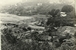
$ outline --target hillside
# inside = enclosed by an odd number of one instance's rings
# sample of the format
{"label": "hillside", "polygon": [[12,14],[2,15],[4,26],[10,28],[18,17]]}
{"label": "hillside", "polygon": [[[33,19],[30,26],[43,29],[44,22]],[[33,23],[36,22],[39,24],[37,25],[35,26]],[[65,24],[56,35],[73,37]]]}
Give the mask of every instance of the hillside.
{"label": "hillside", "polygon": [[[67,4],[56,4],[44,3],[37,3],[29,2],[31,3],[26,2],[28,3],[21,3],[13,5],[8,6],[10,5],[6,6],[4,6],[2,11],[1,9],[1,12],[6,12],[12,14],[14,14],[22,16],[31,15],[42,14],[46,14],[53,9],[60,9],[65,5]],[[10,12],[10,10],[11,10],[11,11]]]}
{"label": "hillside", "polygon": [[0,18],[2,22],[17,22],[23,20],[31,19],[33,17],[25,16],[19,16],[11,14],[7,14],[3,13],[5,14],[1,13],[0,14]]}

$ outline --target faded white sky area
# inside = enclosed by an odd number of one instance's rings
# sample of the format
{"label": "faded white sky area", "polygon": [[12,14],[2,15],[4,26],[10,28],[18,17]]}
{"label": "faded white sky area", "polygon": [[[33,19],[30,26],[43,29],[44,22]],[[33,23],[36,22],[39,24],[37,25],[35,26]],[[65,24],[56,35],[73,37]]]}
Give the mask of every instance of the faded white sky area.
{"label": "faded white sky area", "polygon": [[[25,3],[28,2],[42,2],[45,3],[43,2],[47,3],[45,2],[51,3],[55,3],[59,4],[63,3],[72,4],[74,5],[75,0],[0,0],[0,8],[5,5],[16,4],[16,3],[25,2]],[[75,5],[75,7],[76,7],[76,6]]]}
{"label": "faded white sky area", "polygon": [[4,6],[2,5],[12,4],[17,3],[23,1],[21,0],[0,0],[0,5],[1,5]]}
{"label": "faded white sky area", "polygon": [[56,3],[64,3],[62,2],[69,3],[74,3],[74,0],[0,0],[0,6],[7,5],[8,4],[12,4],[22,2],[43,2]]}

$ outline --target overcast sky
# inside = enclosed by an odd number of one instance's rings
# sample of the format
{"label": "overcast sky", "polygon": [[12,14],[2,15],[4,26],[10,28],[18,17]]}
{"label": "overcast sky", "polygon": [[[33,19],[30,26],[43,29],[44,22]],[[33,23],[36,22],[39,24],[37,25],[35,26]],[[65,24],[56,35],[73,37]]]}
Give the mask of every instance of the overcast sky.
{"label": "overcast sky", "polygon": [[[3,5],[16,3],[24,1],[28,2],[33,1],[31,2],[42,1],[44,2],[49,1],[50,3],[53,2],[58,2],[60,1],[59,0],[0,0],[0,5]],[[74,0],[60,0],[61,1],[67,2],[66,1],[70,2],[74,2]]]}
{"label": "overcast sky", "polygon": [[[5,5],[15,4],[21,2],[43,2],[56,3],[64,3],[62,2],[68,3],[68,2],[73,4],[75,1],[73,0],[0,0],[0,8]],[[75,5],[75,7],[76,7],[76,6]]]}

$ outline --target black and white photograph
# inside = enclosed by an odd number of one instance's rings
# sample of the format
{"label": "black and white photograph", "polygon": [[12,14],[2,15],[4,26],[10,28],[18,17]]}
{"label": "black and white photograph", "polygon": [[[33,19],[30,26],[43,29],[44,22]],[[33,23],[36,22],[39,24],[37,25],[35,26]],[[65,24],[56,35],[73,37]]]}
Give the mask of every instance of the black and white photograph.
{"label": "black and white photograph", "polygon": [[0,0],[0,49],[3,50],[76,50],[76,4],[75,6],[76,1],[74,0]]}

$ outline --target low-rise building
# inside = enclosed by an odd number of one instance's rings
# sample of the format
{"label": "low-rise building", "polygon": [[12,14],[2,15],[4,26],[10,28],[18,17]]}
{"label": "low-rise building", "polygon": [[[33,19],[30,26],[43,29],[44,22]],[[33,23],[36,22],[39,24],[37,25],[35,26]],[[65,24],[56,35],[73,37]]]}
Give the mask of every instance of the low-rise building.
{"label": "low-rise building", "polygon": [[60,16],[62,17],[66,17],[68,15],[64,12],[60,12]]}

